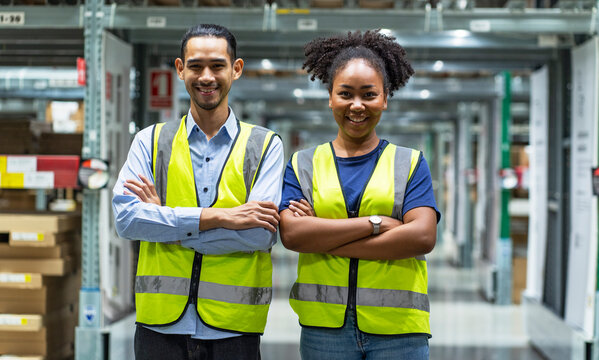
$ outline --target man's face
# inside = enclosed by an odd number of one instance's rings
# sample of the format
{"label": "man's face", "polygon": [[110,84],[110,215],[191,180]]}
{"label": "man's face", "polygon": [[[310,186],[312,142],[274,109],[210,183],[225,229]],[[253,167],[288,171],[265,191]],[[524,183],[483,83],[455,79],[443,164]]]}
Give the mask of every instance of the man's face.
{"label": "man's face", "polygon": [[240,59],[236,59],[232,64],[228,51],[228,45],[226,39],[222,38],[204,36],[190,38],[186,44],[185,59],[177,59],[175,63],[179,78],[183,80],[192,102],[191,106],[196,107],[197,111],[201,110],[209,111],[228,106],[228,94],[233,81],[241,77],[244,62]]}

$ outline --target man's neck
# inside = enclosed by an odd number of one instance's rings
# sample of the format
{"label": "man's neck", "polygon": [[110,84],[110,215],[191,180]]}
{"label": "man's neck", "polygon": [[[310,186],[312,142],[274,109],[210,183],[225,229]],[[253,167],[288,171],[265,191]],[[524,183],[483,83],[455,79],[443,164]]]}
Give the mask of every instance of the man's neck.
{"label": "man's neck", "polygon": [[229,114],[229,110],[228,105],[224,104],[226,106],[220,106],[215,109],[211,110],[206,110],[192,106],[191,109],[191,113],[196,123],[209,140],[217,134],[220,129],[225,123],[228,118]]}

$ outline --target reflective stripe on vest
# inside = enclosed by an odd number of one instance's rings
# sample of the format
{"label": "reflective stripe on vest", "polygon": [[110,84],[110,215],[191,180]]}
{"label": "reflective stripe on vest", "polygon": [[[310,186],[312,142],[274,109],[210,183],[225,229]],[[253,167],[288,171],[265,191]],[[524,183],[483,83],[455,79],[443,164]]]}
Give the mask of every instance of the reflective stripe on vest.
{"label": "reflective stripe on vest", "polygon": [[[358,327],[367,333],[380,334],[430,333],[429,320],[430,307],[427,292],[427,276],[425,256],[420,256],[407,259],[382,261],[358,260],[356,291],[356,308]],[[300,253],[298,264],[298,278],[290,293],[290,304],[299,317],[301,325],[334,328],[343,326],[349,294],[348,274],[351,259],[324,254]],[[392,216],[401,220],[406,187],[420,159],[419,151],[388,144],[381,154],[362,195],[358,216],[379,215]],[[348,218],[347,211],[331,144],[325,144],[298,152],[292,158],[292,165],[301,187],[303,194],[313,207],[317,216],[325,218]]]}
{"label": "reflective stripe on vest", "polygon": [[[225,302],[236,303],[250,305],[269,305],[273,290],[269,287],[261,288],[225,285],[214,283],[200,281],[198,291],[198,297]],[[135,293],[157,293],[188,296],[190,284],[190,279],[165,276],[139,276],[136,278]]]}
{"label": "reflective stripe on vest", "polygon": [[[357,289],[356,305],[383,307],[410,308],[430,312],[430,308],[427,295],[415,292],[403,290],[371,289],[359,288]],[[295,283],[292,288],[290,298],[295,300],[319,302],[333,304],[347,304],[348,287],[331,286],[314,284]]]}
{"label": "reflective stripe on vest", "polygon": [[[148,242],[142,241],[135,287],[136,293],[137,323],[153,325],[161,325],[173,323],[181,317],[188,303],[196,303],[198,314],[204,322],[214,328],[243,333],[263,333],[272,294],[272,264],[269,252],[240,252],[223,255],[201,255],[199,278],[190,279],[196,253],[192,250],[173,244]],[[153,137],[153,168],[157,192],[164,206],[198,207],[198,201],[184,117],[181,121],[176,121],[155,125]],[[223,208],[238,206],[246,202],[258,174],[265,154],[274,136],[273,132],[260,127],[238,122],[238,132],[223,167],[217,186],[217,194],[212,207]],[[193,281],[199,286],[197,294],[190,294]]]}

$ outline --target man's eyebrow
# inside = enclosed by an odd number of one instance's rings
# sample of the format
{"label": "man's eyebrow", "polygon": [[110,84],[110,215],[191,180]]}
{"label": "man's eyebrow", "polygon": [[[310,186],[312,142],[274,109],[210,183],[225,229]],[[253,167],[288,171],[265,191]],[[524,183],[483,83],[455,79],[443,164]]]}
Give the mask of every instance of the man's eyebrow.
{"label": "man's eyebrow", "polygon": [[228,61],[224,58],[220,58],[204,59],[196,59],[192,58],[187,60],[187,63],[202,63],[206,62],[213,63],[225,63]]}

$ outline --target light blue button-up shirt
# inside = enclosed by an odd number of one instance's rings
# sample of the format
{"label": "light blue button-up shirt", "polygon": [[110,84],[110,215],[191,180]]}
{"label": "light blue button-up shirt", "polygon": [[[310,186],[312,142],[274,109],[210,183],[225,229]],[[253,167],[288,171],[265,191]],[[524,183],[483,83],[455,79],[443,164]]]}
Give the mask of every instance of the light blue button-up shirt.
{"label": "light blue button-up shirt", "polygon": [[[138,173],[153,181],[152,168],[152,127],[141,130],[135,137],[130,148],[127,160],[120,172],[119,177],[113,189],[113,207],[116,228],[120,237],[132,240],[141,240],[153,242],[165,242],[181,240],[182,245],[203,254],[224,254],[239,251],[253,251],[270,249],[276,242],[276,235],[263,228],[256,228],[241,230],[231,230],[222,228],[200,231],[199,226],[202,207],[206,207],[213,203],[216,192],[217,182],[231,147],[238,131],[237,121],[233,111],[229,108],[229,116],[216,135],[209,140],[193,119],[189,110],[186,124],[199,204],[197,208],[178,207],[174,208],[141,202],[136,196],[124,194],[124,182],[129,179],[139,179]],[[282,174],[284,163],[282,142],[275,136],[263,160],[259,175],[249,195],[248,201],[271,201],[278,205],[281,197]],[[236,333],[216,330],[205,325],[198,316],[193,305],[189,305],[182,318],[173,325],[165,326],[147,326],[152,330],[168,334],[185,334],[200,339],[220,339],[240,335]]]}

